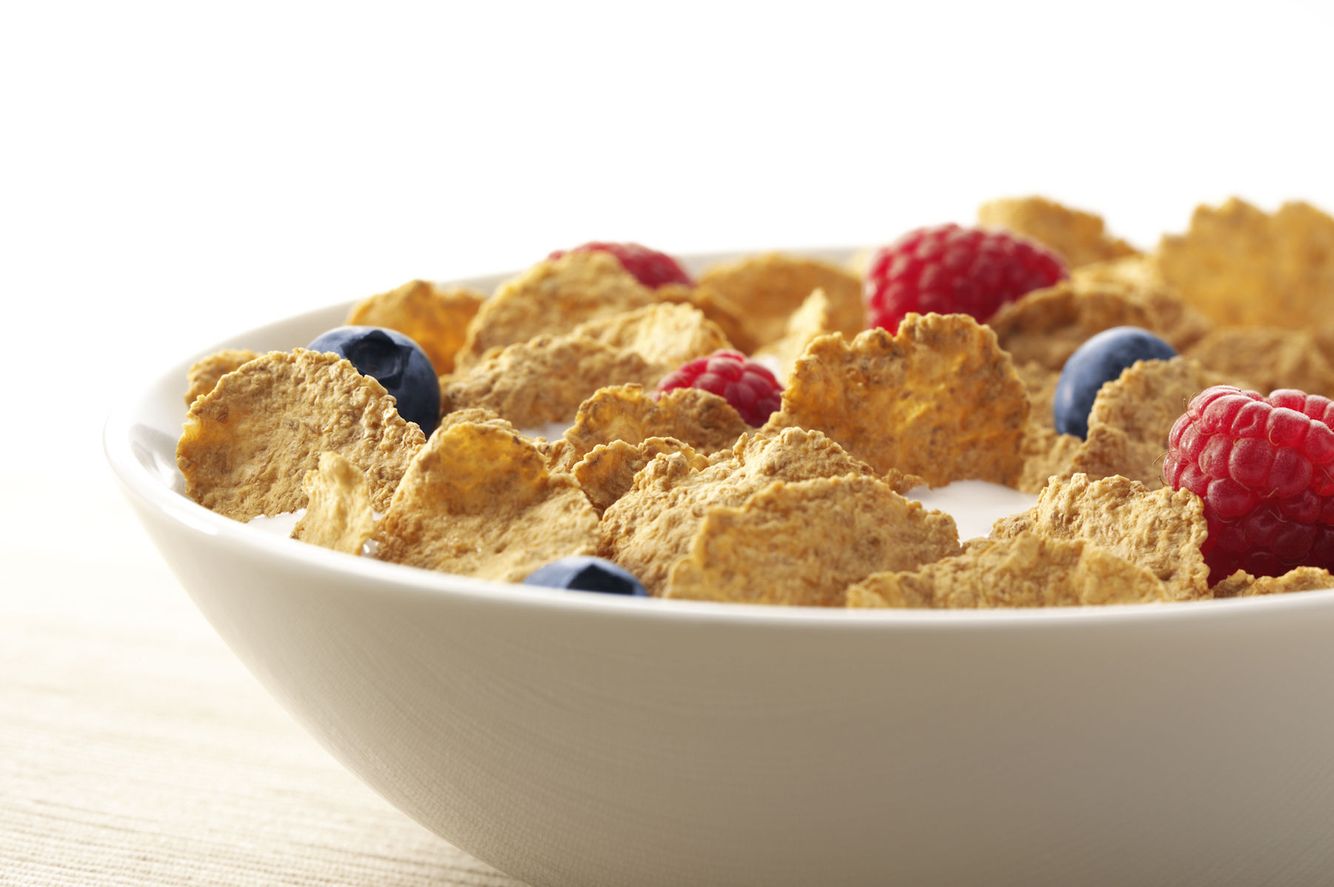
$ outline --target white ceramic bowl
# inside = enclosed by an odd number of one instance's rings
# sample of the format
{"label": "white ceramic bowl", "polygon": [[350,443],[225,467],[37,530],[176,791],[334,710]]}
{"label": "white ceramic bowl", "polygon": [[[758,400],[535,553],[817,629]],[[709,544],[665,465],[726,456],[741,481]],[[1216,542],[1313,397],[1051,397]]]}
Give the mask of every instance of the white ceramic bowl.
{"label": "white ceramic bowl", "polygon": [[[207,511],[182,495],[174,460],[186,363],[167,371],[108,420],[106,452],[142,521],[189,593],[236,654],[331,753],[404,812],[475,856],[536,885],[1108,884],[1334,884],[1334,590],[1273,598],[1081,610],[962,612],[847,612],[633,599],[506,586],[346,556],[264,533]],[[287,349],[342,321],[347,306],[334,306],[236,337],[223,345]]]}

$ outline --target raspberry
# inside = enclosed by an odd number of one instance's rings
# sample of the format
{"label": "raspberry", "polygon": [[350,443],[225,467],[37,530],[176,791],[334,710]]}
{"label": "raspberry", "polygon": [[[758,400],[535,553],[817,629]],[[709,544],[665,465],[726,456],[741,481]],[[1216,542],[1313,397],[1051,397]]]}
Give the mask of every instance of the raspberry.
{"label": "raspberry", "polygon": [[1267,397],[1229,386],[1214,386],[1198,394],[1173,426],[1163,470],[1164,481],[1175,489],[1188,489],[1202,497],[1209,531],[1203,550],[1211,571],[1210,580],[1214,584],[1241,568],[1255,576],[1276,576],[1302,565],[1334,569],[1334,401],[1294,390],[1276,390]]}
{"label": "raspberry", "polygon": [[1038,244],[1001,231],[947,225],[916,229],[872,255],[864,286],[872,323],[894,333],[901,319],[908,313],[965,313],[984,323],[1003,305],[1035,289],[1051,286],[1068,276],[1061,258]]}
{"label": "raspberry", "polygon": [[690,387],[705,390],[725,398],[750,426],[760,426],[780,407],[782,387],[770,370],[735,351],[719,350],[708,356],[688,362],[664,378],[658,385],[658,392]]}
{"label": "raspberry", "polygon": [[614,256],[627,271],[646,287],[655,288],[674,283],[693,287],[693,281],[674,258],[664,253],[656,251],[635,243],[589,242],[569,250],[558,250],[551,253],[547,259],[555,259],[569,252],[605,252]]}

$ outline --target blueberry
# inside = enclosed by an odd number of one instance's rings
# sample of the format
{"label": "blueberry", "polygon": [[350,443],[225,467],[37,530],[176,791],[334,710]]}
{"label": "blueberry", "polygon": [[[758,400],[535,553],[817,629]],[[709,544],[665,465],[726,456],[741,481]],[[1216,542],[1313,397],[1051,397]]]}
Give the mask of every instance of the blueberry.
{"label": "blueberry", "polygon": [[573,556],[556,560],[541,567],[526,578],[524,584],[566,589],[591,591],[630,596],[648,596],[645,587],[630,573],[613,563],[600,558],[584,556]]}
{"label": "blueberry", "polygon": [[1141,328],[1125,326],[1106,330],[1085,341],[1065,363],[1056,388],[1053,405],[1053,418],[1058,433],[1074,435],[1082,439],[1087,437],[1089,415],[1096,396],[1103,384],[1117,379],[1124,370],[1139,360],[1167,360],[1176,356],[1176,351],[1163,340]]}
{"label": "blueberry", "polygon": [[431,362],[422,349],[410,338],[396,331],[378,327],[344,326],[326,332],[310,343],[309,350],[321,352],[331,352],[349,360],[361,373],[374,377],[396,399],[398,412],[404,419],[416,423],[428,437],[436,427],[440,414],[440,391],[439,382]]}

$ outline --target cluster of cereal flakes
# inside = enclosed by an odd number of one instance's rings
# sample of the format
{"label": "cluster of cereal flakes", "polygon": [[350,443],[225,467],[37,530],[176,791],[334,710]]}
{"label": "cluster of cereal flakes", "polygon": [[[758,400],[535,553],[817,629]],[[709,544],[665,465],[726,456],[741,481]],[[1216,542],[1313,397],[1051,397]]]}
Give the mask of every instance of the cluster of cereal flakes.
{"label": "cluster of cereal flakes", "polygon": [[[416,281],[355,305],[347,322],[398,329],[418,342],[439,374],[443,419],[430,438],[400,416],[384,387],[337,356],[312,352],[221,351],[191,367],[178,460],[190,497],[237,521],[305,509],[293,536],[334,550],[487,579],[518,582],[549,560],[594,553],[631,570],[655,596],[716,601],[869,608],[985,608],[1179,601],[1297,591],[1334,585],[1329,572],[1304,568],[1275,579],[1236,574],[1211,589],[1200,547],[1208,533],[1198,496],[1163,488],[1160,469],[1169,430],[1191,396],[1215,383],[1334,392],[1334,220],[1302,203],[1268,215],[1238,200],[1197,211],[1189,230],[1145,255],[1107,232],[1101,218],[1035,197],[986,203],[978,221],[1038,240],[1066,259],[1069,278],[1009,303],[983,325],[967,315],[908,315],[894,334],[867,326],[860,278],[849,267],[769,253],[706,270],[693,285],[645,286],[605,252],[571,252],[538,264],[488,295]],[[1084,440],[1055,432],[1052,398],[1064,362],[1090,335],[1125,324],[1154,331],[1184,356],[1137,363],[1097,393]],[[722,349],[737,349],[769,362],[786,382],[780,410],[754,429],[721,397],[695,388],[656,393],[657,382],[679,365]],[[907,489],[981,479],[1040,494],[1035,508],[997,523],[989,538],[960,543],[953,519],[905,498]],[[523,430],[552,423],[567,426],[553,441]]]}

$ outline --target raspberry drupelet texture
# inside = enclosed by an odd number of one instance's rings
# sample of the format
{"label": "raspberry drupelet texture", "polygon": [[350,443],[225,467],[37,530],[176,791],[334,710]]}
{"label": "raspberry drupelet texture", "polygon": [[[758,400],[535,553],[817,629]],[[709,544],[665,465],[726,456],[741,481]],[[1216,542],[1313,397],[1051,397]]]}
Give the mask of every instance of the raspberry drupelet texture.
{"label": "raspberry drupelet texture", "polygon": [[708,391],[726,399],[748,424],[759,427],[781,406],[782,386],[770,370],[735,351],[719,350],[708,356],[688,362],[664,378],[658,385],[658,392],[690,387]]}
{"label": "raspberry drupelet texture", "polygon": [[989,319],[1001,306],[1033,290],[1051,286],[1068,276],[1063,260],[1040,244],[1003,232],[948,224],[911,231],[894,243],[875,252],[869,265],[864,287],[872,324],[894,332],[906,313],[967,313],[982,323]]}
{"label": "raspberry drupelet texture", "polygon": [[636,243],[602,242],[589,242],[568,250],[558,250],[551,253],[547,259],[556,259],[570,252],[605,252],[614,256],[627,271],[646,287],[657,288],[667,284],[677,284],[693,286],[693,281],[676,260],[667,254],[653,250]]}
{"label": "raspberry drupelet texture", "polygon": [[1240,568],[1255,576],[1278,576],[1299,565],[1334,569],[1334,401],[1294,390],[1275,390],[1268,397],[1228,386],[1216,386],[1199,393],[1171,429],[1163,477],[1168,486],[1190,490],[1202,497],[1210,534],[1202,549],[1211,570],[1210,583],[1218,582]]}

